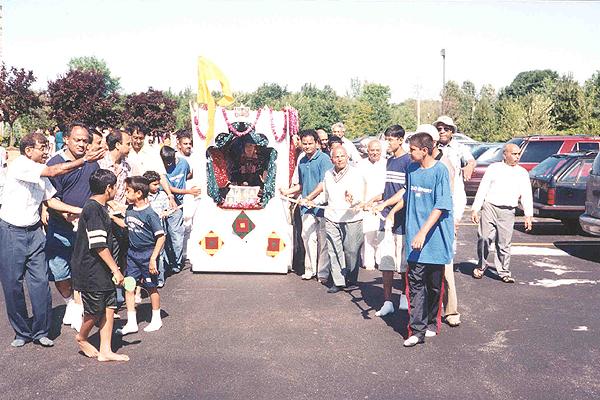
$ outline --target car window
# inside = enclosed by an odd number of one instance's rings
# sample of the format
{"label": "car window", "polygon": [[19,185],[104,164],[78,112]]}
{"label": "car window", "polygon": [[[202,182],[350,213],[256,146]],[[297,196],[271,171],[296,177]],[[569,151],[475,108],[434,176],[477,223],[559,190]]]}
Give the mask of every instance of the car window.
{"label": "car window", "polygon": [[583,183],[587,182],[591,168],[592,168],[593,160],[579,160],[571,165],[560,178],[560,182],[565,183]]}
{"label": "car window", "polygon": [[501,161],[503,158],[503,148],[504,147],[501,146],[497,147],[493,147],[488,149],[477,158],[477,163],[490,163],[498,161]]}
{"label": "car window", "polygon": [[593,164],[591,174],[598,175],[600,175],[600,154],[598,154],[595,158]]}
{"label": "car window", "polygon": [[532,141],[530,140],[525,147],[522,155],[520,161],[525,163],[530,162],[540,162],[544,160],[550,156],[557,153],[560,149],[564,141]]}
{"label": "car window", "polygon": [[600,149],[600,143],[598,142],[579,142],[577,143],[576,143],[573,149],[573,152],[579,152],[596,151]]}
{"label": "car window", "polygon": [[540,178],[548,178],[552,176],[564,166],[567,161],[565,157],[556,156],[554,157],[549,157],[544,160],[530,171],[530,176]]}

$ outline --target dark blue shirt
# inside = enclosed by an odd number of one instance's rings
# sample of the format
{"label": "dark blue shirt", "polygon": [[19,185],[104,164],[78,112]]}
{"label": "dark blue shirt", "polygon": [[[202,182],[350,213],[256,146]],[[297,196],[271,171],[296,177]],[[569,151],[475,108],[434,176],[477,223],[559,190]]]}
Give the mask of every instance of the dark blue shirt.
{"label": "dark blue shirt", "polygon": [[145,250],[154,248],[157,236],[164,235],[164,231],[159,217],[153,209],[148,204],[146,206],[140,209],[133,207],[129,207],[126,212],[126,216],[125,221],[128,229],[129,247],[136,250]]}
{"label": "dark blue shirt", "polygon": [[[299,182],[302,188],[302,197],[306,197],[316,188],[319,183],[323,181],[326,171],[334,167],[329,156],[318,149],[315,154],[310,159],[306,155],[298,162],[298,174]],[[304,213],[315,214],[318,216],[323,216],[323,209],[309,208],[302,206],[301,211],[302,216]]]}
{"label": "dark blue shirt", "polygon": [[[64,174],[49,178],[51,182],[57,191],[54,197],[69,205],[82,208],[91,195],[89,184],[89,178],[99,167],[98,162],[85,162],[81,167]],[[63,150],[51,158],[47,163],[48,166],[51,166],[69,161],[64,154]],[[50,213],[50,222],[65,227],[70,225],[59,215],[55,213]]]}
{"label": "dark blue shirt", "polygon": [[[176,164],[167,168],[166,166],[166,176],[168,181],[171,186],[180,189],[185,189],[187,180],[187,177],[190,172],[190,167],[188,163],[185,159],[182,158],[177,160]],[[177,204],[180,205],[182,204],[184,196],[183,194],[175,194],[174,196]]]}
{"label": "dark blue shirt", "polygon": [[[399,157],[392,157],[387,160],[386,169],[386,176],[383,197],[383,201],[387,200],[397,193],[400,189],[406,189],[406,176],[408,168],[411,162],[410,154],[405,154]],[[405,206],[394,215],[394,224],[392,230],[394,234],[404,234],[405,230]],[[394,206],[387,206],[382,212],[382,216],[386,217]],[[383,220],[379,230],[384,231]]]}

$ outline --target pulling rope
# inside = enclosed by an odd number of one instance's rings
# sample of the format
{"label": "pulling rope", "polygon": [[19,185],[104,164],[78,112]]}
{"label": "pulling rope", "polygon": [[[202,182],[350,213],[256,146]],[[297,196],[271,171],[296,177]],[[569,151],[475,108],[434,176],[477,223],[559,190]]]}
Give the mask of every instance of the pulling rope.
{"label": "pulling rope", "polygon": [[[282,195],[280,194],[278,197],[283,200],[292,203],[310,208],[313,208],[327,210],[332,210],[345,211],[349,210],[356,211],[367,211],[365,210],[355,208],[359,204],[351,205],[348,207],[342,208],[338,207],[324,206],[317,205],[311,206],[301,203],[302,197],[295,199],[291,197]],[[372,209],[368,211],[373,215],[376,216],[381,220],[386,221],[386,218],[382,216],[380,212],[374,212]]]}

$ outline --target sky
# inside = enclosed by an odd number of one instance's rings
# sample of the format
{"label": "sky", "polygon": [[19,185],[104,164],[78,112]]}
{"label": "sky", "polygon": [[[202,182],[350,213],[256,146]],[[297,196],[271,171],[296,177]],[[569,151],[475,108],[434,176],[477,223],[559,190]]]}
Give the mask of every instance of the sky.
{"label": "sky", "polygon": [[394,103],[410,98],[438,99],[443,80],[441,49],[446,51],[446,81],[473,81],[477,88],[489,83],[497,89],[509,85],[519,72],[536,69],[551,69],[563,74],[571,74],[582,83],[600,68],[600,2],[594,1],[280,1],[132,0],[0,0],[3,5],[3,60],[7,65],[32,69],[38,80],[36,87],[45,88],[47,82],[66,72],[71,57],[94,56],[104,59],[126,93],[145,91],[149,88],[178,91],[188,87],[197,88],[196,65],[198,56],[205,56],[219,66],[228,78],[234,91],[253,91],[264,82],[276,82],[292,91],[298,91],[303,84],[330,85],[342,96],[349,91],[351,79],[389,85]]}

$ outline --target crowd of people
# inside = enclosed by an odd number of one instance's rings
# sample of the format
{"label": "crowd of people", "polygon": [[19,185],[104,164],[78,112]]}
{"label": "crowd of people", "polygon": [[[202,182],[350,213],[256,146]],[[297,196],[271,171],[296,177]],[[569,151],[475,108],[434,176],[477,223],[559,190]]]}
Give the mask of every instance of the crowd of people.
{"label": "crowd of people", "polygon": [[[191,167],[192,133],[183,129],[176,134],[176,148],[149,144],[149,136],[143,127],[92,129],[76,122],[63,132],[59,129],[49,136],[37,131],[21,138],[19,155],[6,169],[0,216],[0,274],[9,321],[16,335],[11,345],[19,348],[31,341],[48,348],[54,345],[49,336],[52,306],[49,281],[53,281],[66,306],[62,322],[76,330],[76,341],[84,355],[103,361],[126,361],[128,356],[111,351],[113,324],[120,306],[126,306],[127,320],[119,334],[138,333],[137,307],[144,289],[151,301],[152,317],[144,332],[154,332],[162,327],[159,290],[170,275],[180,273],[185,263],[184,247],[186,232],[182,209],[184,195],[200,196],[200,189],[187,184],[194,172]],[[383,281],[382,307],[375,314],[382,317],[395,311],[392,295],[395,273],[404,283],[398,307],[409,311],[409,336],[403,345],[411,347],[439,333],[444,295],[446,289],[445,320],[451,327],[461,324],[452,266],[456,247],[455,234],[466,205],[463,180],[468,180],[476,163],[467,148],[451,138],[458,128],[448,116],[440,116],[433,125],[420,125],[405,146],[406,132],[400,125],[391,125],[384,133],[385,141],[370,140],[365,159],[345,136],[344,123],[333,124],[331,136],[323,129],[302,131],[298,138],[299,156],[291,187],[279,189],[282,196],[299,198],[301,223],[296,225],[305,251],[302,279],[315,279],[328,287],[327,293],[337,293],[357,285],[360,268],[381,270]],[[480,278],[487,267],[487,256],[493,244],[496,250],[496,268],[503,282],[514,282],[509,269],[510,241],[517,202],[524,203],[527,229],[531,227],[531,191],[518,164],[519,147],[507,145],[504,162],[484,178],[473,207],[472,221],[479,223],[479,263],[473,277]],[[97,323],[100,337],[99,350],[90,344],[87,338]],[[23,285],[26,281],[33,316],[29,319]]]}
{"label": "crowd of people", "polygon": [[[298,229],[305,251],[303,280],[315,279],[328,287],[328,294],[356,287],[360,268],[381,270],[383,286],[382,306],[375,314],[382,317],[395,311],[392,295],[395,273],[402,279],[399,308],[409,312],[408,336],[403,346],[411,347],[439,334],[443,314],[447,325],[455,327],[461,324],[454,274],[455,237],[467,203],[463,181],[470,179],[476,163],[468,148],[452,138],[458,128],[449,116],[440,116],[434,123],[419,125],[410,137],[400,125],[391,125],[384,133],[387,161],[383,156],[382,142],[374,138],[367,144],[367,157],[363,159],[346,137],[343,123],[333,124],[330,136],[323,129],[301,131],[299,137],[300,156],[291,186],[279,189],[283,197],[297,196],[300,205],[301,225]],[[531,229],[532,201],[527,172],[517,164],[520,153],[519,147],[508,144],[504,150],[504,161],[492,165],[485,176],[475,199],[471,219],[478,224],[478,264],[473,273],[474,278],[480,279],[488,266],[487,259],[491,248],[495,247],[495,267],[502,282],[509,283],[515,282],[509,269],[511,237],[513,232],[515,211],[520,200],[525,210],[525,229]]]}

